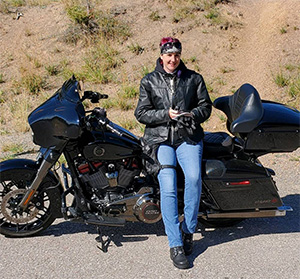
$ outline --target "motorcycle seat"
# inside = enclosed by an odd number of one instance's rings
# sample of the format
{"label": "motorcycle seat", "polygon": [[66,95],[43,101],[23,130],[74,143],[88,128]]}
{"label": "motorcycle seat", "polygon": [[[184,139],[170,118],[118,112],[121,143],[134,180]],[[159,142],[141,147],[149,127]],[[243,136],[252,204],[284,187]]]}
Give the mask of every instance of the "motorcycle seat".
{"label": "motorcycle seat", "polygon": [[264,113],[262,102],[260,97],[256,89],[252,85],[248,84],[243,84],[233,95],[221,97],[216,99],[213,104],[214,107],[222,111],[226,114],[227,118],[227,127],[230,132],[234,134],[237,133],[249,133],[255,129],[262,118]]}
{"label": "motorcycle seat", "polygon": [[203,138],[204,150],[204,155],[203,153],[204,158],[214,157],[218,156],[227,155],[232,151],[233,142],[231,137],[228,133],[224,132],[205,132],[204,139]]}

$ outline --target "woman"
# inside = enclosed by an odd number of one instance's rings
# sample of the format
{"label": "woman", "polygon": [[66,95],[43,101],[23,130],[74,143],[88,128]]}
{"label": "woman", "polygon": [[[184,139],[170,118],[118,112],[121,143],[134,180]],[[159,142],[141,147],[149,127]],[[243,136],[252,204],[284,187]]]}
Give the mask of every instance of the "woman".
{"label": "woman", "polygon": [[[202,141],[204,134],[200,124],[210,117],[211,109],[211,102],[202,76],[194,71],[187,69],[181,59],[182,46],[179,40],[171,37],[163,38],[160,43],[160,53],[155,70],[147,75],[141,80],[139,100],[135,111],[135,115],[138,121],[146,125],[144,136],[144,141],[150,146],[158,146],[157,153],[157,158],[161,166],[158,176],[160,188],[162,217],[169,243],[171,260],[176,267],[182,269],[189,268],[189,263],[186,256],[192,253],[193,235],[196,229],[201,192],[201,166],[203,145]],[[176,166],[178,162],[183,171],[185,179],[184,206],[184,218],[181,229],[178,218]],[[180,116],[182,112],[186,112],[185,116]]]}

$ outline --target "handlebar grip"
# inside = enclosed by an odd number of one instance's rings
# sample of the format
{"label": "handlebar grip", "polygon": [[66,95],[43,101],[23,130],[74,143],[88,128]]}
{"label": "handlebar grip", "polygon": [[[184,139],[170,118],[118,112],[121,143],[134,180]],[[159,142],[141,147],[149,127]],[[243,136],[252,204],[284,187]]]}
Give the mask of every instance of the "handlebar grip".
{"label": "handlebar grip", "polygon": [[108,123],[107,122],[106,120],[109,120],[106,118],[105,120],[101,119],[98,120],[99,123],[103,126],[104,126],[113,133],[118,135],[119,136],[123,136],[123,134],[117,130]]}
{"label": "handlebar grip", "polygon": [[84,91],[84,95],[81,99],[81,101],[84,101],[86,99],[90,99],[92,103],[98,103],[100,99],[107,99],[108,97],[108,95],[106,94],[102,94],[98,92],[92,91]]}
{"label": "handlebar grip", "polygon": [[101,95],[100,99],[107,99],[108,97],[108,95],[106,94],[99,94]]}

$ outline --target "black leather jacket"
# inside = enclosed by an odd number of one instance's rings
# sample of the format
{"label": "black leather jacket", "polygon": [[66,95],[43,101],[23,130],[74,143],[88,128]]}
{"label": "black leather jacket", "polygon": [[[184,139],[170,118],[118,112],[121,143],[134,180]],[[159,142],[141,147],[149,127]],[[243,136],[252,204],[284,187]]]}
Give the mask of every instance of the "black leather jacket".
{"label": "black leather jacket", "polygon": [[[164,70],[158,58],[155,70],[147,75],[141,80],[139,100],[135,112],[135,116],[139,122],[146,124],[144,136],[144,139],[148,145],[160,143],[169,140],[172,133],[172,121],[169,116],[168,112],[170,107],[185,111],[190,111],[194,114],[194,118],[197,127],[193,135],[188,138],[193,142],[199,142],[203,137],[204,133],[200,124],[209,118],[212,108],[212,104],[209,96],[202,76],[194,71],[187,69],[182,60],[174,74],[168,74]],[[172,84],[174,85],[172,89]]]}

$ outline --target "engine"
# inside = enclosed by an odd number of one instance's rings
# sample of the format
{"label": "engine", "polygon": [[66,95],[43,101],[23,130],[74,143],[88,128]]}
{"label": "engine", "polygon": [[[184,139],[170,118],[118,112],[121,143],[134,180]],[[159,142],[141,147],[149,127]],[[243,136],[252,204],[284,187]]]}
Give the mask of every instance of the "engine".
{"label": "engine", "polygon": [[95,162],[91,163],[85,161],[78,164],[78,170],[80,174],[82,181],[88,186],[100,191],[109,188],[120,187],[125,188],[131,185],[133,181],[135,176],[139,175],[140,170],[138,165],[133,158],[118,162]]}
{"label": "engine", "polygon": [[85,186],[85,190],[89,198],[96,210],[107,216],[124,218],[128,221],[140,221],[146,223],[153,223],[158,222],[161,218],[159,199],[153,193],[153,187],[145,187],[145,181],[139,177],[140,168],[133,158],[128,159],[117,162],[95,162],[91,163],[86,161],[77,164],[77,168],[80,175],[81,180]]}

